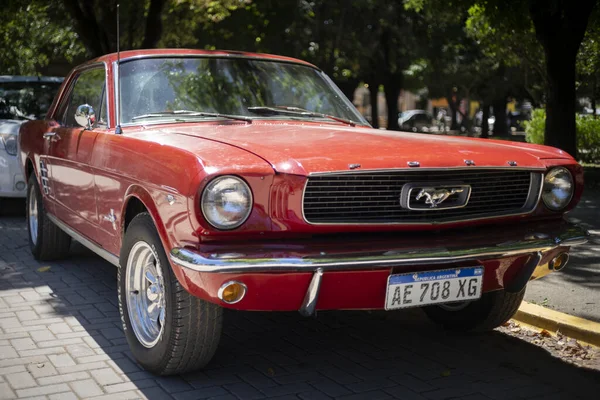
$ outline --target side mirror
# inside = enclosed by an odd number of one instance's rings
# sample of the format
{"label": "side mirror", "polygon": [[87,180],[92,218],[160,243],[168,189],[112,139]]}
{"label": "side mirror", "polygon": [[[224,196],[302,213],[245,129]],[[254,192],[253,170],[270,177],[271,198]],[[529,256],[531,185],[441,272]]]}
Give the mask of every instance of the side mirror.
{"label": "side mirror", "polygon": [[84,104],[77,107],[75,114],[75,120],[78,124],[86,129],[92,129],[92,127],[95,123],[96,117],[94,110],[92,106],[88,104]]}

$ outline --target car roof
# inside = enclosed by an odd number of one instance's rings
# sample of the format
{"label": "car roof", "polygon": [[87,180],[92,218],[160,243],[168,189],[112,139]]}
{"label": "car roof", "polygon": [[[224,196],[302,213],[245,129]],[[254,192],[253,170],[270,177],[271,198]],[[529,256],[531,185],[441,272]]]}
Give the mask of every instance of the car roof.
{"label": "car roof", "polygon": [[[315,66],[305,61],[289,57],[260,53],[255,53],[239,51],[217,50],[181,49],[170,49],[154,49],[136,50],[122,51],[120,54],[120,60],[125,61],[137,58],[167,56],[196,56],[217,57],[246,58],[287,62],[301,64],[319,69]],[[101,62],[111,63],[117,61],[117,53],[111,53],[86,62],[86,64]]]}
{"label": "car roof", "polygon": [[0,75],[0,83],[13,82],[21,82],[25,83],[32,82],[57,83],[60,83],[65,79],[61,77],[37,76],[31,76],[9,75]]}

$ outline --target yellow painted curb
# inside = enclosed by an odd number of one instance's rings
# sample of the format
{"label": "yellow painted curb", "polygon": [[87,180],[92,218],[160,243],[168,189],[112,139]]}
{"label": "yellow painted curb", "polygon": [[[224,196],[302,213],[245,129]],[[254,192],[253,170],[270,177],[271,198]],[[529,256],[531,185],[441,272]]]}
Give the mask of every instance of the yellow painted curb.
{"label": "yellow painted curb", "polygon": [[600,347],[600,323],[573,316],[523,301],[517,312],[513,318],[518,321],[544,329],[553,332],[559,331],[566,336]]}

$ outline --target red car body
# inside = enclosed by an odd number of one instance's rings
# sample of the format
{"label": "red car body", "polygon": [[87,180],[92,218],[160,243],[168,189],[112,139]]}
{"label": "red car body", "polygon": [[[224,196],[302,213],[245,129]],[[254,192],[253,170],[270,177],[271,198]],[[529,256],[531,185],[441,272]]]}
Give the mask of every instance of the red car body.
{"label": "red car body", "polygon": [[[40,186],[45,187],[44,202],[47,211],[61,228],[118,266],[125,226],[142,206],[150,213],[178,281],[193,295],[222,306],[243,310],[282,310],[383,309],[389,274],[479,265],[484,267],[483,293],[505,288],[550,273],[549,262],[572,245],[585,241],[586,232],[563,221],[563,214],[577,205],[583,189],[582,167],[565,151],[543,146],[504,141],[383,131],[331,121],[275,120],[257,117],[252,121],[218,120],[122,126],[122,134],[116,134],[117,116],[116,57],[113,53],[76,68],[65,80],[45,120],[26,123],[20,131],[21,158],[26,176],[35,175]],[[529,171],[542,177],[551,167],[565,166],[574,178],[575,189],[569,204],[559,212],[547,209],[537,193],[534,205],[524,213],[494,214],[442,222],[310,223],[304,215],[303,202],[308,179],[318,176],[406,171]],[[78,72],[97,64],[105,65],[107,94],[107,125],[97,129],[69,128],[59,125],[57,115]],[[235,230],[219,230],[207,222],[199,206],[203,190],[214,177],[230,174],[241,178],[252,188],[253,206],[247,221]],[[203,57],[245,57],[311,66],[299,60],[256,54],[191,50],[146,50],[121,53],[121,60],[168,55]],[[219,288],[228,281],[243,282],[248,293],[236,304],[228,304],[219,299]],[[540,257],[524,276],[522,271],[538,253]],[[318,273],[318,293],[309,293]]]}

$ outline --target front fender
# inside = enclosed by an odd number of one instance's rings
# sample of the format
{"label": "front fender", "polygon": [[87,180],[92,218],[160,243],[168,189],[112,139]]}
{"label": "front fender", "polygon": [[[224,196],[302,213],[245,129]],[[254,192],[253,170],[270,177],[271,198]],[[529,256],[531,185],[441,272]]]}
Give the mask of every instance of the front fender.
{"label": "front fender", "polygon": [[[128,187],[124,197],[123,207],[121,211],[121,238],[123,238],[126,232],[126,222],[131,220],[131,216],[127,214],[132,201],[140,201],[150,215],[153,221],[160,238],[163,248],[167,254],[174,244],[179,243],[183,237],[178,237],[178,233],[185,232],[190,232],[186,197],[166,188],[150,188],[149,190],[137,184],[133,184]],[[171,262],[171,266],[179,282],[187,289],[186,281],[183,273],[181,267]],[[129,213],[135,210],[130,208]],[[122,243],[119,243],[120,250]],[[125,261],[121,259],[121,264]]]}

